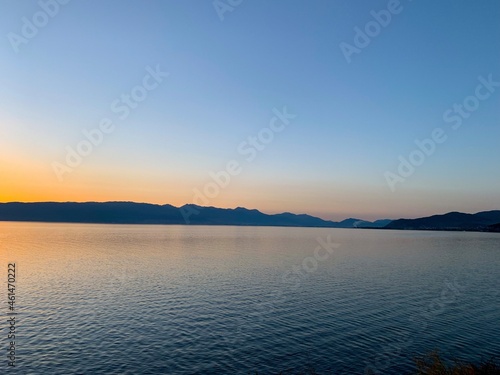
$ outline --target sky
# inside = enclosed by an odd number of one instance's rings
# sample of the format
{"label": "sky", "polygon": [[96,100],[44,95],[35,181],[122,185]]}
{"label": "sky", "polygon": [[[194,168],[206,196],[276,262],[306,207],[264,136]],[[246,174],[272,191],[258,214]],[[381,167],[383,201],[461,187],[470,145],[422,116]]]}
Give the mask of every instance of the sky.
{"label": "sky", "polygon": [[0,201],[136,201],[179,206],[190,203],[213,206],[255,208],[267,213],[287,212],[306,213],[337,221],[349,217],[368,219],[416,217],[453,211],[475,212],[500,208],[500,111],[500,2],[496,0],[472,1],[392,0],[388,1],[288,0],[145,1],[135,0],[110,0],[95,2],[76,0],[46,0],[36,1],[0,0]]}

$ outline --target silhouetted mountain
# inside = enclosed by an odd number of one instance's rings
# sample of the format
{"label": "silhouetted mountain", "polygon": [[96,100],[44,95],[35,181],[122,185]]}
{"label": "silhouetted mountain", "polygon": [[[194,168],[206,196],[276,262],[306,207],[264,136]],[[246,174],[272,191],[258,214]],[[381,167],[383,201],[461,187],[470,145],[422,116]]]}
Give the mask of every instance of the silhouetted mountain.
{"label": "silhouetted mountain", "polygon": [[347,219],[341,222],[348,226],[345,227],[351,227],[351,226],[359,228],[382,228],[389,224],[392,220],[388,219],[383,219],[372,222],[355,219]]}
{"label": "silhouetted mountain", "polygon": [[0,221],[27,221],[50,222],[140,224],[182,224],[205,225],[234,225],[267,226],[316,227],[347,228],[356,227],[354,223],[374,224],[357,219],[349,219],[338,223],[303,214],[299,215],[288,213],[269,215],[256,210],[239,207],[235,209],[224,209],[212,207],[202,207],[194,205],[186,205],[179,208],[169,205],[159,205],[129,202],[111,202],[99,203],[95,202],[79,203],[68,202],[64,203],[45,202],[41,203],[0,203]]}
{"label": "silhouetted mountain", "polygon": [[342,228],[356,228],[358,227],[358,223],[362,223],[365,221],[354,218],[348,218],[338,223],[339,227]]}
{"label": "silhouetted mountain", "polygon": [[169,205],[160,206],[151,204],[127,202],[113,202],[99,203],[95,202],[79,203],[68,202],[64,203],[44,202],[40,203],[10,203],[0,204],[0,220],[7,221],[29,221],[52,222],[87,223],[113,223],[124,224],[128,223],[147,224],[176,224],[183,220],[182,216],[176,207]]}
{"label": "silhouetted mountain", "polygon": [[224,209],[212,207],[203,207],[192,205],[186,205],[180,208],[188,212],[196,212],[188,217],[191,224],[234,225],[249,225],[268,226],[272,225],[281,226],[296,226],[319,227],[335,227],[337,223],[331,221],[327,221],[308,215],[298,215],[290,213],[285,213],[272,215],[268,215],[254,209],[248,209],[240,207],[233,209]]}
{"label": "silhouetted mountain", "polygon": [[489,226],[494,226],[490,229],[493,231],[500,221],[500,213],[499,209],[494,211],[487,211],[474,214],[469,214],[457,212],[452,212],[442,215],[437,215],[415,219],[403,219],[395,220],[384,227],[388,229],[429,230],[445,230],[478,231],[490,231]]}
{"label": "silhouetted mountain", "polygon": [[391,219],[380,219],[373,222],[374,223],[367,222],[367,225],[363,225],[362,227],[369,227],[382,228],[386,226],[394,220]]}
{"label": "silhouetted mountain", "polygon": [[491,225],[487,227],[487,231],[492,232],[500,232],[500,223],[496,223],[498,224]]}

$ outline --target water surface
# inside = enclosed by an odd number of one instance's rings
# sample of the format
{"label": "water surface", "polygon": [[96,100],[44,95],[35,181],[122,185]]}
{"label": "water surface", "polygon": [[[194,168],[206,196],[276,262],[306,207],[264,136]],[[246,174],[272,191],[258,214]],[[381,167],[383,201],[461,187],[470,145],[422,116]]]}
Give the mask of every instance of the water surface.
{"label": "water surface", "polygon": [[[468,361],[500,354],[500,235],[484,233],[395,231],[303,228],[49,224],[2,222],[0,226],[0,251],[3,264],[2,289],[6,291],[7,263],[15,260],[18,269],[17,302],[18,311],[17,374],[247,374],[257,371],[263,374],[291,373],[311,367],[320,373],[363,374],[367,368],[386,374],[399,374],[412,370],[412,357],[435,348]],[[320,243],[336,243],[321,248]],[[4,358],[1,369],[8,370]]]}

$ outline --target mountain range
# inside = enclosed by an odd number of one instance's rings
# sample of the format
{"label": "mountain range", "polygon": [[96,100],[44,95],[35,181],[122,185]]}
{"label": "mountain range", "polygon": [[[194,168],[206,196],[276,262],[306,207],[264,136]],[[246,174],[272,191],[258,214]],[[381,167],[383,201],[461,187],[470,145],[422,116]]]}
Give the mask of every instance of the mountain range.
{"label": "mountain range", "polygon": [[83,203],[67,202],[61,203],[53,202],[25,203],[13,202],[11,203],[0,203],[0,221],[25,221],[48,222],[136,224],[181,224],[204,225],[235,225],[258,226],[322,227],[343,228],[381,227],[386,225],[392,220],[381,220],[373,222],[351,218],[338,222],[330,221],[304,214],[293,214],[289,212],[269,215],[254,209],[248,209],[240,207],[233,209],[227,209],[212,207],[203,207],[190,204],[179,207],[175,207],[171,205],[160,205],[130,202],[89,202]]}
{"label": "mountain range", "polygon": [[0,221],[60,222],[75,223],[130,224],[179,224],[204,225],[271,226],[349,228],[396,229],[405,230],[450,230],[483,231],[500,232],[500,210],[482,212],[471,214],[456,212],[415,219],[400,219],[396,220],[384,219],[372,222],[355,218],[351,218],[338,222],[326,220],[306,214],[294,214],[289,212],[277,214],[266,214],[254,209],[249,209],[241,207],[230,209],[211,207],[203,207],[190,204],[179,207],[144,203],[126,202],[87,202],[83,203],[67,202],[50,202],[28,203],[13,202],[9,203],[0,203]]}

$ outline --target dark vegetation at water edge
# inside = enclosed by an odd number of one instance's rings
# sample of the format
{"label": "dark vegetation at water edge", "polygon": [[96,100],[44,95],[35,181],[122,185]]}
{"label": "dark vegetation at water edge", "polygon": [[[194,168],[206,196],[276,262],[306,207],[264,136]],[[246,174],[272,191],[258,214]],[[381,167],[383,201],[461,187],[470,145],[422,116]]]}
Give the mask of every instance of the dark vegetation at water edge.
{"label": "dark vegetation at water edge", "polygon": [[434,352],[422,357],[416,358],[417,371],[415,375],[500,375],[500,363],[493,359],[482,361],[478,363],[467,363],[457,360],[452,361],[451,363],[441,358],[438,352]]}
{"label": "dark vegetation at water edge", "polygon": [[[415,358],[415,371],[405,375],[500,375],[500,363],[494,359],[484,360],[477,363],[466,363],[459,360],[448,361],[442,358],[437,351],[435,351],[423,356]],[[279,375],[335,375],[335,373],[330,371],[326,372],[317,372],[313,367],[306,370],[297,372],[280,372]],[[251,375],[263,375],[262,373],[256,372]],[[383,372],[382,370],[381,374],[392,374],[389,372]],[[365,375],[376,374],[373,372],[369,372]],[[404,374],[396,374],[400,375]]]}

